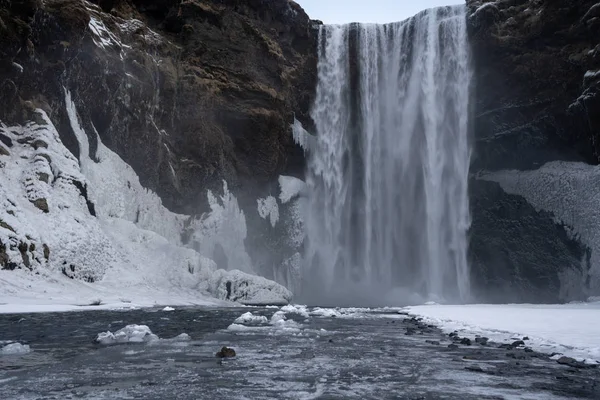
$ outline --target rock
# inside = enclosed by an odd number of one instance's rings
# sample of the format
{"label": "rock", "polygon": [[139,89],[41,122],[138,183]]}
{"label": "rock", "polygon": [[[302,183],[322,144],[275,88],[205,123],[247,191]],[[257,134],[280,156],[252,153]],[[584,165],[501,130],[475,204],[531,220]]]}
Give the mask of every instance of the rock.
{"label": "rock", "polygon": [[556,360],[558,364],[565,365],[573,368],[580,369],[597,368],[599,364],[587,364],[584,362],[578,361],[575,359],[570,357],[564,356],[563,356]]}
{"label": "rock", "polygon": [[10,153],[4,146],[0,145],[0,155],[9,156],[10,156]]}
{"label": "rock", "polygon": [[40,139],[37,139],[31,143],[31,146],[36,150],[40,148],[44,148],[46,149],[48,148],[48,144],[44,141]]}
{"label": "rock", "polygon": [[36,207],[45,213],[49,213],[49,208],[47,202],[48,201],[44,198],[40,198],[33,201],[32,202]]}
{"label": "rock", "polygon": [[478,365],[469,365],[465,367],[466,370],[474,372],[484,372],[482,368]]}
{"label": "rock", "polygon": [[470,346],[472,343],[470,339],[465,337],[460,340],[460,344]]}
{"label": "rock", "polygon": [[525,346],[524,345],[526,344],[521,340],[516,340],[518,341],[514,341],[511,345],[513,347]]}
{"label": "rock", "polygon": [[470,251],[472,286],[479,301],[494,302],[543,302],[554,303],[581,299],[588,287],[599,287],[597,282],[586,283],[584,279],[572,279],[572,286],[563,278],[572,274],[587,276],[586,266],[589,250],[555,219],[555,214],[535,208],[522,197],[505,193],[497,184],[476,178],[481,171],[533,170],[551,161],[575,161],[597,165],[600,158],[600,86],[596,79],[585,80],[586,73],[600,70],[600,60],[597,49],[600,27],[597,23],[589,25],[586,15],[597,0],[583,0],[539,2],[535,0],[501,1],[479,8],[486,2],[479,0],[467,0],[469,41],[472,47],[476,101],[473,106],[473,155],[470,172],[472,178],[469,185],[472,215]]}
{"label": "rock", "polygon": [[524,336],[522,340],[525,341],[530,340],[529,337],[525,336],[525,338]]}
{"label": "rock", "polygon": [[224,346],[225,347],[222,347],[220,351],[215,354],[216,357],[221,358],[228,358],[235,357],[236,355],[235,349]]}
{"label": "rock", "polygon": [[475,342],[483,346],[487,345],[487,344],[489,340],[487,337],[477,337],[476,339],[475,337]]}

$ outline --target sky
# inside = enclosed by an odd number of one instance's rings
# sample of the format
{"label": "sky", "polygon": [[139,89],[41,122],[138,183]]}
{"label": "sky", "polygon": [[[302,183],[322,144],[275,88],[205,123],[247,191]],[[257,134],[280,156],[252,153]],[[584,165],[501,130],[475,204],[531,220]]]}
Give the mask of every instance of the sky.
{"label": "sky", "polygon": [[439,6],[464,3],[464,0],[294,0],[302,6],[311,19],[317,19],[322,21],[327,24],[338,24],[354,22],[377,23],[384,23],[401,21],[412,16],[425,9]]}

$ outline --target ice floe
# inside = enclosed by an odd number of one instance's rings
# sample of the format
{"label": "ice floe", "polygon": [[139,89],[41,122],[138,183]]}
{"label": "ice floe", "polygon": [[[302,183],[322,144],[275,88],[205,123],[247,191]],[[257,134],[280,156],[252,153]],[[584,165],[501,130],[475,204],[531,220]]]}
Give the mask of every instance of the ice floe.
{"label": "ice floe", "polygon": [[[26,354],[31,352],[31,349],[29,345],[24,345],[20,343],[16,342],[10,342],[0,347],[0,355],[21,355]],[[0,345],[2,345],[2,342],[0,342]]]}
{"label": "ice floe", "polygon": [[149,327],[145,325],[128,325],[114,333],[110,331],[99,333],[95,339],[95,343],[104,345],[108,345],[128,343],[145,343],[159,340],[158,336],[152,333]]}

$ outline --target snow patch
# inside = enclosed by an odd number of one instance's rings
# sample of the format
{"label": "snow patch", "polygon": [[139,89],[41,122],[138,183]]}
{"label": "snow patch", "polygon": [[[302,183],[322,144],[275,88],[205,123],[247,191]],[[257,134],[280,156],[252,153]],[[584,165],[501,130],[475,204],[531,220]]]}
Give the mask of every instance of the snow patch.
{"label": "snow patch", "polygon": [[278,179],[279,184],[280,188],[280,193],[279,198],[282,204],[286,204],[287,203],[294,198],[300,195],[300,193],[304,190],[306,186],[305,182],[300,179],[290,176],[285,176],[281,175]]}
{"label": "snow patch", "polygon": [[269,196],[263,199],[257,199],[258,208],[258,212],[261,218],[265,219],[269,218],[272,227],[276,227],[275,226],[279,219],[279,210],[278,206],[277,201],[273,196]]}

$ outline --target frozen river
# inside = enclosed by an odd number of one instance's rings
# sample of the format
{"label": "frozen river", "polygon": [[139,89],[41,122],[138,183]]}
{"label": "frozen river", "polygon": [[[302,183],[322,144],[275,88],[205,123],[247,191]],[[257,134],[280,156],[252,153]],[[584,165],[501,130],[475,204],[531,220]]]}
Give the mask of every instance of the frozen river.
{"label": "frozen river", "polygon": [[[492,343],[484,346],[474,342],[469,345],[461,338],[451,338],[437,329],[410,318],[398,309],[312,309],[288,307],[282,311],[276,308],[180,309],[165,311],[158,309],[0,315],[0,340],[11,340],[29,346],[31,351],[21,354],[0,354],[0,399],[361,399],[600,399],[600,368],[580,368],[559,364],[547,356],[524,348],[506,349]],[[158,338],[147,336],[147,342],[104,345],[93,343],[100,332],[113,332],[132,324],[147,325]],[[214,354],[223,346],[233,347],[237,353],[236,358],[218,359]],[[254,315],[238,318],[248,311]]]}

